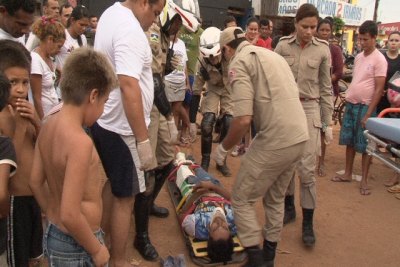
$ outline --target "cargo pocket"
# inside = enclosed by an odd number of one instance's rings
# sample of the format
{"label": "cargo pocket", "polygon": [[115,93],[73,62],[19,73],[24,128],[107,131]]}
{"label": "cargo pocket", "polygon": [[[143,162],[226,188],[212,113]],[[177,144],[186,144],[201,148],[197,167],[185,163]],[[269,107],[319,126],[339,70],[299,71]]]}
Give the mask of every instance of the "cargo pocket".
{"label": "cargo pocket", "polygon": [[284,58],[287,62],[289,66],[292,66],[294,64],[295,60],[296,59],[292,56],[283,56]]}
{"label": "cargo pocket", "polygon": [[320,128],[321,129],[322,128],[322,124],[320,120],[316,119],[313,119],[313,124],[315,128]]}
{"label": "cargo pocket", "polygon": [[308,59],[307,62],[308,70],[307,70],[308,72],[306,76],[308,79],[313,81],[316,82],[318,81],[319,66],[319,62],[318,60]]}

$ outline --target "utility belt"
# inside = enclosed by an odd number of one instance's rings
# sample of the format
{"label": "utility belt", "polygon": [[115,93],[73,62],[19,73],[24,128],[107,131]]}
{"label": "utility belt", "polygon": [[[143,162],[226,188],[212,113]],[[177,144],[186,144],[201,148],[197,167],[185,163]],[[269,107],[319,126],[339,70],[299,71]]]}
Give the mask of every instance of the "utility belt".
{"label": "utility belt", "polygon": [[319,103],[320,99],[321,98],[311,98],[301,97],[299,98],[301,102],[315,101]]}

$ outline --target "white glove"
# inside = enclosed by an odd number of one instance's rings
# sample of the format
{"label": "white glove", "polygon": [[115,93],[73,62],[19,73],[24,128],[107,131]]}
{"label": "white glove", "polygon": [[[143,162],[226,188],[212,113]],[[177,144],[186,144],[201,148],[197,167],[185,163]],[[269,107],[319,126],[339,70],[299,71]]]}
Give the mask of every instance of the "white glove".
{"label": "white glove", "polygon": [[223,148],[222,143],[220,143],[217,147],[217,148],[214,152],[212,156],[212,157],[216,162],[219,166],[224,165],[224,162],[227,156],[228,151]]}
{"label": "white glove", "polygon": [[191,138],[193,141],[196,137],[197,133],[197,127],[196,123],[190,123],[189,132]]}
{"label": "white glove", "polygon": [[171,65],[174,70],[177,69],[177,68],[180,64],[180,57],[176,55],[174,55],[171,59]]}
{"label": "white glove", "polygon": [[137,143],[137,151],[139,158],[141,166],[140,167],[141,170],[148,170],[152,168],[153,160],[153,153],[149,138],[144,141],[140,142]]}
{"label": "white glove", "polygon": [[167,123],[168,128],[170,135],[170,144],[172,144],[173,145],[178,143],[178,135],[179,135],[174,119],[170,120],[168,120]]}
{"label": "white glove", "polygon": [[324,133],[325,135],[324,141],[326,145],[329,145],[333,139],[333,132],[332,127],[328,126],[325,131]]}

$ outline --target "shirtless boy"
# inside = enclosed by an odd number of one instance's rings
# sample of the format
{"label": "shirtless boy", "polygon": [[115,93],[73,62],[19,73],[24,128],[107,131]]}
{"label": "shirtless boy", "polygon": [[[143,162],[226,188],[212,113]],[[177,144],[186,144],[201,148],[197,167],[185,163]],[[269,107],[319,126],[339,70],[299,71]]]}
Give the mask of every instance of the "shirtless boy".
{"label": "shirtless boy", "polygon": [[109,253],[103,241],[103,233],[100,228],[102,213],[101,193],[105,181],[99,173],[99,157],[91,139],[87,134],[83,127],[91,126],[101,115],[112,87],[116,87],[116,77],[108,60],[101,54],[89,48],[81,48],[76,50],[69,56],[63,68],[63,75],[60,85],[64,104],[60,111],[49,117],[43,127],[37,141],[30,183],[34,195],[42,209],[45,213],[49,222],[44,239],[45,249],[49,262],[49,266],[63,266],[82,263],[86,266],[107,266],[109,258]]}
{"label": "shirtless boy", "polygon": [[10,266],[29,266],[42,255],[42,230],[40,209],[29,187],[29,179],[34,151],[34,144],[38,133],[40,129],[40,121],[32,104],[26,100],[28,93],[30,69],[31,65],[29,53],[22,44],[9,40],[0,40],[0,72],[4,74],[11,83],[10,95],[8,99],[8,107],[3,109],[0,113],[0,130],[3,136],[11,138],[15,148],[17,158],[18,170],[16,174],[9,182],[10,206],[10,210],[8,218],[8,261]]}

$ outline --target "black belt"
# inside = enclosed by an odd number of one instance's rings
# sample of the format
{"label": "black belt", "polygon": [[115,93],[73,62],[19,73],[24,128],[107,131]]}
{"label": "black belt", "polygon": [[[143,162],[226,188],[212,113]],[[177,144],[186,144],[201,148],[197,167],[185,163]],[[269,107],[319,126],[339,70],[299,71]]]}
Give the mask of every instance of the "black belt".
{"label": "black belt", "polygon": [[320,99],[318,98],[308,98],[300,97],[300,99],[299,97],[300,101],[317,101]]}

